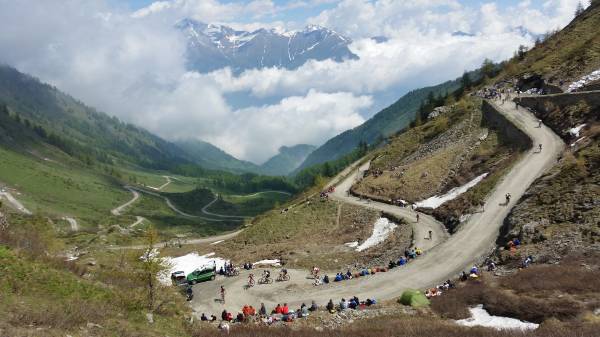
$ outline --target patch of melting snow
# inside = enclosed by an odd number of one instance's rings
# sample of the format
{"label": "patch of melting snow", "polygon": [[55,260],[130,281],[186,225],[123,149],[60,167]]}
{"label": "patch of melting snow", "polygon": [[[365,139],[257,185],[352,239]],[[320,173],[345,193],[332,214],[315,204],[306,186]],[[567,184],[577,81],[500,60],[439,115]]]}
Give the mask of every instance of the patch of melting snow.
{"label": "patch of melting snow", "polygon": [[572,128],[568,130],[569,134],[570,134],[575,137],[579,137],[579,136],[581,129],[585,127],[586,125],[585,123],[573,128]]}
{"label": "patch of melting snow", "polygon": [[170,274],[176,271],[183,271],[186,275],[197,269],[207,267],[214,267],[218,270],[225,265],[228,261],[218,257],[214,257],[215,252],[204,255],[200,255],[195,252],[189,254],[177,257],[165,257],[162,259],[163,263],[168,266],[168,273],[166,273],[159,278],[160,282],[164,284],[170,284]]}
{"label": "patch of melting snow", "polygon": [[539,324],[519,320],[513,318],[490,315],[486,310],[484,310],[482,304],[468,310],[471,312],[471,318],[456,321],[457,324],[465,326],[480,326],[492,328],[499,330],[509,329],[528,330],[533,330],[538,328]]}
{"label": "patch of melting snow", "polygon": [[600,79],[600,69],[599,69],[589,74],[584,76],[577,81],[570,84],[567,90],[567,92],[572,92],[588,84],[589,83],[594,81]]}
{"label": "patch of melting snow", "polygon": [[572,147],[574,146],[582,140],[586,138],[585,136],[583,137],[582,137],[576,140],[576,141],[569,145]]}
{"label": "patch of melting snow", "polygon": [[358,245],[359,244],[358,241],[352,241],[354,242],[350,242],[343,244],[346,246],[350,248],[356,248]]}
{"label": "patch of melting snow", "polygon": [[360,252],[377,245],[382,242],[386,240],[389,235],[393,232],[397,225],[391,222],[386,218],[380,218],[375,222],[372,235],[367,239],[360,245],[356,247],[356,251]]}
{"label": "patch of melting snow", "polygon": [[434,209],[440,206],[446,202],[454,199],[476,185],[488,175],[488,173],[484,173],[462,186],[457,187],[452,189],[445,194],[438,196],[434,196],[425,200],[415,203],[416,207],[427,208],[432,208]]}
{"label": "patch of melting snow", "polygon": [[260,265],[266,265],[281,266],[281,264],[279,259],[267,259],[259,261],[253,263],[253,266]]}

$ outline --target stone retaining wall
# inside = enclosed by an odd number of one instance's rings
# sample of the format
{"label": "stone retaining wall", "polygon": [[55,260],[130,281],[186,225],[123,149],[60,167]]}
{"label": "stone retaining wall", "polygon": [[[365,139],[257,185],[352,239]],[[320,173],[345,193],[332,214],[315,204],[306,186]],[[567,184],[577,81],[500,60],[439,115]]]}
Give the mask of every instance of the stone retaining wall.
{"label": "stone retaining wall", "polygon": [[483,101],[482,108],[483,115],[482,124],[485,127],[496,130],[501,136],[504,142],[511,145],[520,150],[526,150],[532,147],[532,141],[527,134],[516,126],[511,122],[491,104],[486,101]]}

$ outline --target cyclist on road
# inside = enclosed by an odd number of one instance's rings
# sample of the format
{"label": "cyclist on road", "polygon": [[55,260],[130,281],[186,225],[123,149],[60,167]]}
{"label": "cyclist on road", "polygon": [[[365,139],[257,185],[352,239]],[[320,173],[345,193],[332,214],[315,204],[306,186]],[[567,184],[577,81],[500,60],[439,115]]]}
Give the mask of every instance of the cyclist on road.
{"label": "cyclist on road", "polygon": [[269,270],[264,270],[263,272],[263,276],[264,280],[268,282],[269,278],[270,280],[271,275]]}

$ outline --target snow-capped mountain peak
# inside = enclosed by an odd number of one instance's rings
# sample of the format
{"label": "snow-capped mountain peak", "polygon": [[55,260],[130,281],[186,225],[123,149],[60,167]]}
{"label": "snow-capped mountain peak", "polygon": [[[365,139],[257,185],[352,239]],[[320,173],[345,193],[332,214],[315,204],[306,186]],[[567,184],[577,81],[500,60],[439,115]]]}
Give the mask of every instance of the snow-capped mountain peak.
{"label": "snow-capped mountain peak", "polygon": [[332,59],[338,62],[358,58],[347,48],[352,40],[329,29],[316,25],[310,25],[299,31],[287,31],[281,28],[263,28],[253,31],[237,30],[225,25],[217,24],[207,24],[190,19],[185,19],[177,22],[176,27],[184,33],[188,41],[188,65],[192,70],[207,72],[225,67],[230,67],[236,72],[241,72],[247,69],[270,67],[281,67],[291,69],[295,69],[311,59],[318,60]]}

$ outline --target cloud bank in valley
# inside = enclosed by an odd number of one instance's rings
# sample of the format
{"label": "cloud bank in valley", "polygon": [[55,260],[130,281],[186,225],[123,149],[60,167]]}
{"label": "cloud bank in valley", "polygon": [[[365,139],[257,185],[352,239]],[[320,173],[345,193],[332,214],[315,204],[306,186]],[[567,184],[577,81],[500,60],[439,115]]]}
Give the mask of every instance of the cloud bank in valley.
{"label": "cloud bank in valley", "polygon": [[[280,146],[306,143],[318,145],[337,134],[362,123],[376,105],[373,96],[387,90],[428,85],[459,76],[465,70],[477,67],[485,57],[498,61],[509,58],[520,44],[530,44],[530,39],[514,29],[520,26],[536,34],[563,26],[571,19],[577,0],[549,0],[541,7],[534,7],[528,0],[507,8],[499,2],[473,7],[464,6],[458,1],[367,1],[363,0],[291,2],[283,6],[261,0],[236,3],[213,0],[186,0],[158,1],[143,9],[132,11],[103,0],[75,1],[0,1],[0,19],[4,24],[0,36],[0,61],[32,74],[99,109],[146,128],[168,139],[196,138],[208,141],[239,158],[260,162],[275,154]],[[224,22],[236,27],[271,27],[298,28],[306,23],[314,23],[338,30],[354,39],[351,49],[360,59],[338,63],[331,61],[310,61],[295,70],[272,68],[246,71],[236,77],[227,67],[204,75],[186,70],[186,42],[183,35],[173,25],[185,16],[208,22]],[[317,6],[324,2],[334,5],[302,22],[282,22],[278,15],[293,8]],[[259,100],[267,99],[272,102],[235,109],[229,100],[230,94],[244,94]],[[387,36],[387,42],[376,43],[371,36]],[[454,31],[470,32],[475,36],[453,36]]]}

